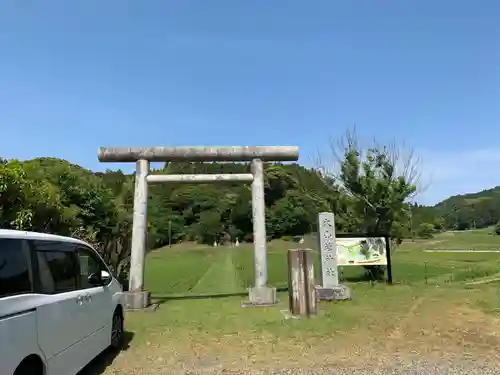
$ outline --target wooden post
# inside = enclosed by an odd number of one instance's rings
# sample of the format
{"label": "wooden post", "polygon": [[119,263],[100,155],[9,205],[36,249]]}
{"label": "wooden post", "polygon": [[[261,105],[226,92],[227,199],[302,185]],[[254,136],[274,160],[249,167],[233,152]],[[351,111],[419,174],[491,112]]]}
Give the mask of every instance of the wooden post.
{"label": "wooden post", "polygon": [[289,302],[290,310],[293,315],[300,315],[307,316],[316,315],[317,310],[315,284],[313,251],[309,249],[291,249],[288,253]]}
{"label": "wooden post", "polygon": [[386,246],[386,250],[387,270],[387,283],[390,285],[394,284],[393,283],[392,267],[391,256],[391,238],[388,236],[385,237]]}

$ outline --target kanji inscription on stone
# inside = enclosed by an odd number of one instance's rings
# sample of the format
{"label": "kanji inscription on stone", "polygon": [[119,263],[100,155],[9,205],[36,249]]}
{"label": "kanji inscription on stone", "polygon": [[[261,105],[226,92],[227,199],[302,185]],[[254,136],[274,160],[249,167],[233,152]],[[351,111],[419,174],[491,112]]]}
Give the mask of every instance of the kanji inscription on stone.
{"label": "kanji inscription on stone", "polygon": [[329,276],[327,277],[335,276],[337,272],[336,273],[336,269],[332,268],[325,268],[325,275]]}
{"label": "kanji inscription on stone", "polygon": [[322,288],[330,288],[338,285],[339,284],[337,268],[337,255],[335,233],[335,229],[334,214],[329,212],[323,212],[318,214],[318,234],[321,258],[322,280]]}
{"label": "kanji inscription on stone", "polygon": [[322,258],[323,263],[328,263],[328,261],[333,260],[337,259],[336,258],[336,256],[334,254],[330,253],[325,253],[323,257]]}

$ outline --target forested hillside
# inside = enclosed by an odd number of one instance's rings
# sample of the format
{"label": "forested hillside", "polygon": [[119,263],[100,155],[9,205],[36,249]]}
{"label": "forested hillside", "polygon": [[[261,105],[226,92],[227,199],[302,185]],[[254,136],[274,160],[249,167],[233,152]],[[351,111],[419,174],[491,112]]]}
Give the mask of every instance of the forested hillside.
{"label": "forested hillside", "polygon": [[435,206],[436,213],[443,218],[444,228],[449,229],[462,230],[466,229],[479,228],[495,225],[500,221],[500,186],[495,188],[486,190],[476,193],[453,196],[441,202]]}
{"label": "forested hillside", "polygon": [[[38,158],[29,161],[5,160],[0,161],[0,227],[47,232],[80,237],[93,243],[118,273],[125,272],[129,254],[132,218],[134,178],[119,171],[93,172],[56,158]],[[329,175],[295,164],[267,164],[265,170],[265,184],[267,235],[272,238],[301,236],[315,230],[317,213],[323,211],[333,211],[336,215],[336,226],[338,232],[389,233],[398,239],[409,235],[410,206],[406,202],[417,190],[409,177],[396,173],[392,156],[386,149],[370,149],[362,154],[353,142],[345,149],[336,176]],[[249,184],[226,184],[218,185],[163,184],[150,187],[149,210],[149,248],[166,245],[170,238],[173,243],[188,240],[206,243],[236,241],[252,241],[251,190]],[[249,165],[242,163],[168,163],[162,168],[151,173],[243,173],[249,171]]]}
{"label": "forested hillside", "polygon": [[496,227],[495,232],[500,235],[500,186],[475,193],[453,196],[433,206],[412,205],[412,220],[411,224],[416,236],[428,237],[437,231],[448,230],[464,230],[494,226]]}

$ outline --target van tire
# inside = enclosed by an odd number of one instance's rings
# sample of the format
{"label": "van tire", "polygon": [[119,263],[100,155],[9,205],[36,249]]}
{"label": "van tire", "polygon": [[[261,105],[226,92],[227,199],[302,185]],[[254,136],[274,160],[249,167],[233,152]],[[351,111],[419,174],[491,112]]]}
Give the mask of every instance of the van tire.
{"label": "van tire", "polygon": [[120,308],[117,308],[113,315],[111,331],[111,341],[110,348],[113,350],[119,350],[123,347],[124,341],[124,321],[123,314]]}
{"label": "van tire", "polygon": [[20,364],[15,371],[13,375],[43,375],[44,371],[43,364],[41,360],[37,356],[33,355],[26,358]]}

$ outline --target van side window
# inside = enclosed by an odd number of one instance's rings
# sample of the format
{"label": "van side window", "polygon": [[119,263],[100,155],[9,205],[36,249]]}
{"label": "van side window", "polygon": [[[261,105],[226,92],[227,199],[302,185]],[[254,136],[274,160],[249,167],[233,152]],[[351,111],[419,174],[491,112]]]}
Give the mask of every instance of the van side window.
{"label": "van side window", "polygon": [[89,282],[89,278],[93,275],[100,277],[102,271],[108,271],[106,267],[100,258],[96,255],[94,251],[86,247],[79,245],[76,246],[77,251],[80,269],[79,275],[80,279],[79,289],[83,289],[92,288],[96,286]]}
{"label": "van side window", "polygon": [[53,294],[73,291],[77,289],[76,269],[76,260],[73,243],[64,242],[36,240],[33,241],[38,263],[38,267],[41,289],[41,293]]}
{"label": "van side window", "polygon": [[32,291],[32,277],[30,264],[29,249],[26,242],[20,239],[6,239],[0,239],[0,298],[13,295],[33,292]]}

